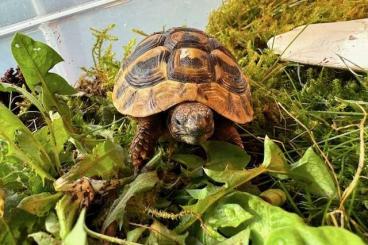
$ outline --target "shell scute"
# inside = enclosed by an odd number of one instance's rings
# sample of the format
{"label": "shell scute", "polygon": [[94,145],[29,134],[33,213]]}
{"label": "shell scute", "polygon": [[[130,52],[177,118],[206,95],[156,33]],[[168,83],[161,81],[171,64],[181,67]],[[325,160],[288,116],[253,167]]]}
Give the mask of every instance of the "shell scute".
{"label": "shell scute", "polygon": [[144,117],[164,111],[179,103],[187,101],[196,101],[204,104],[211,108],[219,114],[238,123],[245,123],[251,121],[253,117],[253,111],[249,83],[231,53],[215,39],[199,30],[191,28],[173,28],[165,32],[152,34],[143,40],[137,47],[124,64],[117,77],[113,93],[113,103],[121,113],[137,117]]}

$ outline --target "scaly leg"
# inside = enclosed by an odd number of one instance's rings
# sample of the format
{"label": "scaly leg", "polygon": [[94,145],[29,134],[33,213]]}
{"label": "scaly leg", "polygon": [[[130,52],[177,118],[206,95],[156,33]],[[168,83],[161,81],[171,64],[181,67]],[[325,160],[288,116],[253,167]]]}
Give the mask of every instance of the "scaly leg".
{"label": "scaly leg", "polygon": [[137,118],[138,122],[138,128],[135,136],[131,144],[130,149],[130,153],[133,166],[137,169],[141,167],[153,156],[155,147],[158,140],[162,132],[162,127],[160,118],[157,115],[141,118]]}
{"label": "scaly leg", "polygon": [[225,141],[239,146],[240,147],[244,149],[243,143],[239,133],[236,128],[235,124],[231,121],[227,119],[223,118],[222,118],[216,122],[215,126],[214,139]]}

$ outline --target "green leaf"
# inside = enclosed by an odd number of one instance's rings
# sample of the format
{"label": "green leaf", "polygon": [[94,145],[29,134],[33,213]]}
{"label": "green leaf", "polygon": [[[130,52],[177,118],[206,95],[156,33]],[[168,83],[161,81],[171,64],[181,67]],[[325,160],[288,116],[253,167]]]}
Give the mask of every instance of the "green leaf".
{"label": "green leaf", "polygon": [[329,170],[324,162],[314,151],[311,146],[307,150],[303,156],[296,164],[292,166],[291,173],[293,179],[297,180],[299,184],[312,193],[330,198],[335,198],[337,191],[335,185]]}
{"label": "green leaf", "polygon": [[206,168],[210,168],[216,170],[222,170],[226,168],[235,169],[244,169],[250,161],[250,156],[241,148],[235,145],[226,142],[218,141],[207,141],[201,144],[205,151],[207,155]]}
{"label": "green leaf", "polygon": [[237,227],[232,229],[222,230],[223,234],[227,236],[233,236],[245,229],[250,229],[251,235],[251,242],[256,245],[261,244],[304,244],[308,245],[323,244],[364,244],[362,240],[357,236],[343,229],[335,227],[323,226],[317,228],[311,227],[305,224],[302,218],[293,213],[290,213],[278,207],[272,205],[253,195],[243,192],[235,192],[228,195],[219,202],[213,209],[218,209],[225,204],[234,203],[239,205],[248,212],[250,213],[255,217]]}
{"label": "green leaf", "polygon": [[77,212],[79,209],[80,203],[72,198],[72,196],[66,194],[57,202],[56,207],[55,207],[60,226],[60,236],[63,240],[65,238],[72,228],[75,220],[77,216]]}
{"label": "green leaf", "polygon": [[147,244],[167,244],[167,245],[171,244],[186,245],[185,241],[188,234],[189,233],[186,233],[182,235],[177,234],[173,231],[169,230],[168,228],[157,221],[155,220],[151,226],[151,231],[146,243]]}
{"label": "green leaf", "polygon": [[172,159],[186,166],[186,168],[192,170],[203,166],[204,164],[204,160],[200,157],[196,155],[190,154],[174,154],[172,157]]}
{"label": "green leaf", "polygon": [[55,181],[54,186],[56,191],[62,191],[64,186],[73,182],[73,181],[82,177],[87,177],[98,176],[104,179],[108,179],[116,175],[126,162],[126,158],[127,152],[121,147],[117,144],[113,143],[109,141],[106,141],[97,145],[96,145],[91,154],[86,155],[83,160],[74,165],[68,172]]}
{"label": "green leaf", "polygon": [[208,182],[206,186],[207,187],[205,187],[201,189],[186,189],[186,190],[191,197],[199,200],[204,199],[211,194],[215,192],[215,191],[219,188],[212,184],[213,183]]}
{"label": "green leaf", "polygon": [[31,168],[35,170],[37,174],[43,178],[54,180],[52,176],[56,174],[55,166],[53,165],[49,156],[44,148],[40,142],[36,139],[32,133],[10,110],[0,103],[0,124],[2,127],[0,130],[0,139],[4,140],[8,145],[8,149],[7,156],[13,157],[17,159],[25,164],[28,164]]}
{"label": "green leaf", "polygon": [[25,198],[19,203],[18,208],[22,209],[34,215],[41,217],[47,215],[49,211],[53,208],[62,195],[62,193],[57,193],[53,194],[44,192],[45,193],[36,194]]}
{"label": "green leaf", "polygon": [[272,232],[269,236],[265,242],[265,245],[282,244],[297,244],[314,245],[337,244],[361,245],[365,244],[358,236],[344,229],[330,226],[315,227],[311,227],[305,226],[300,225],[293,227],[282,228]]}
{"label": "green leaf", "polygon": [[27,236],[33,238],[38,245],[61,245],[61,241],[60,241],[56,239],[51,235],[45,232],[39,231],[41,232],[32,233]]}
{"label": "green leaf", "polygon": [[55,213],[54,212],[50,212],[50,213],[47,217],[45,221],[45,227],[46,231],[50,233],[56,237],[59,237],[60,231],[60,227],[59,222]]}
{"label": "green leaf", "polygon": [[25,189],[29,189],[28,181],[30,177],[31,173],[30,169],[25,167],[22,163],[14,162],[10,162],[6,161],[6,160],[2,163],[0,159],[0,186],[4,187],[4,188],[12,190],[16,192],[21,191],[23,192]]}
{"label": "green leaf", "polygon": [[124,219],[126,205],[130,198],[139,193],[145,192],[153,188],[159,180],[157,176],[156,172],[146,172],[138,175],[134,181],[128,185],[126,187],[123,193],[114,202],[108,213],[103,225],[103,231],[113,222],[117,220],[120,226],[123,224],[123,217]]}
{"label": "green leaf", "polygon": [[38,86],[47,87],[51,93],[55,93],[67,95],[70,94],[75,93],[75,90],[62,78],[56,74],[49,73],[50,69],[63,60],[57,52],[47,45],[41,42],[36,41],[25,35],[17,32],[12,41],[12,53],[20,68],[28,86],[33,90]]}
{"label": "green leaf", "polygon": [[140,227],[136,228],[127,232],[127,241],[132,242],[138,242],[139,238],[141,237],[143,233],[143,232],[147,229],[143,227]]}
{"label": "green leaf", "polygon": [[53,73],[47,73],[45,79],[45,80],[50,91],[55,94],[64,95],[71,95],[76,93],[76,91],[64,78],[57,74]]}
{"label": "green leaf", "polygon": [[20,68],[28,86],[33,92],[36,91],[36,87],[41,87],[42,99],[42,103],[44,107],[51,111],[57,111],[62,117],[65,126],[69,132],[73,132],[71,120],[71,115],[70,111],[64,102],[57,97],[56,94],[67,95],[75,93],[75,91],[63,78],[58,75],[53,73],[49,73],[50,69],[63,60],[60,55],[47,45],[41,42],[36,41],[25,35],[17,32],[12,41],[12,53]]}
{"label": "green leaf", "polygon": [[59,113],[55,113],[51,116],[52,122],[51,126],[52,128],[53,134],[55,138],[55,145],[56,151],[59,155],[64,149],[64,145],[68,139],[69,137],[68,133],[64,126],[63,121]]}
{"label": "green leaf", "polygon": [[[269,170],[274,171],[288,173],[289,169],[289,166],[282,151],[278,146],[278,145],[271,140],[268,136],[265,137],[264,146],[264,160],[262,164],[265,167]],[[277,177],[282,178],[286,178],[286,176],[282,174],[275,174]]]}
{"label": "green leaf", "polygon": [[84,224],[85,220],[86,209],[84,207],[81,212],[77,221],[71,232],[67,235],[63,241],[63,244],[66,245],[77,245],[75,244],[82,245],[86,245],[87,243],[87,233],[84,228]]}
{"label": "green leaf", "polygon": [[235,235],[221,242],[217,243],[219,245],[247,245],[249,244],[250,234],[250,229],[244,229]]}
{"label": "green leaf", "polygon": [[0,244],[12,245],[16,245],[16,241],[9,227],[5,221],[1,216],[0,218]]}
{"label": "green leaf", "polygon": [[[17,245],[20,241],[25,241],[27,240],[27,236],[32,233],[43,229],[44,221],[36,216],[32,215],[25,211],[20,209],[14,209],[9,213],[7,219],[6,217],[6,221]],[[0,228],[0,232],[1,234],[1,230]]]}
{"label": "green leaf", "polygon": [[247,182],[246,180],[244,183],[244,180],[251,176],[253,179],[254,175],[258,175],[261,173],[266,172],[267,168],[266,170],[263,166],[259,166],[261,167],[251,169],[243,170],[238,170],[226,169],[222,171],[218,171],[209,169],[204,169],[205,172],[209,177],[217,182],[221,183],[225,183],[225,187],[231,188]]}
{"label": "green leaf", "polygon": [[253,215],[244,210],[239,204],[233,204],[229,203],[231,204],[225,204],[221,206],[218,208],[212,210],[205,215],[205,223],[212,227],[216,229],[222,227],[236,227],[238,226],[245,221],[250,219],[254,216]]}
{"label": "green leaf", "polygon": [[267,170],[263,166],[247,170],[230,170],[226,169],[223,171],[217,171],[205,169],[206,174],[210,177],[219,182],[226,183],[224,186],[220,187],[215,191],[205,198],[198,200],[196,204],[181,207],[186,211],[187,211],[196,215],[183,218],[180,224],[174,229],[179,234],[183,232],[189,227],[197,220],[199,216],[203,214],[215,203],[227,194],[233,191],[233,190],[241,185],[246,183],[257,176],[265,172]]}

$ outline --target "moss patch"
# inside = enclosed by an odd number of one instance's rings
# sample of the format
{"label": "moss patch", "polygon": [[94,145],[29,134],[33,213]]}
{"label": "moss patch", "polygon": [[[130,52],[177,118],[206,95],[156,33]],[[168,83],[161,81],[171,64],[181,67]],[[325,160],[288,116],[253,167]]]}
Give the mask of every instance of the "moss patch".
{"label": "moss patch", "polygon": [[[315,1],[275,1],[269,0],[259,1],[229,0],[210,15],[207,31],[221,42],[234,54],[243,70],[251,78],[252,94],[256,115],[254,122],[246,128],[245,136],[248,141],[248,150],[253,151],[253,158],[257,164],[262,146],[259,142],[259,138],[267,134],[283,143],[289,162],[294,162],[312,144],[320,154],[325,155],[334,168],[331,174],[336,176],[341,193],[347,188],[356,172],[360,153],[359,146],[360,142],[358,125],[363,117],[363,112],[359,106],[368,110],[368,83],[367,74],[353,74],[347,71],[303,65],[290,62],[279,62],[278,57],[268,49],[266,43],[272,36],[289,31],[299,26],[308,24],[356,19],[368,17],[368,1],[339,1],[335,0]],[[279,185],[290,193],[289,208],[304,215],[305,219],[315,225],[330,223],[334,224],[336,215],[341,199],[329,201],[317,199],[287,180],[282,182],[271,180],[267,185]],[[367,179],[361,178],[358,187],[345,203],[343,213],[344,226],[362,235],[367,232],[368,220],[367,198],[365,194],[368,184]],[[364,135],[368,135],[368,130],[366,126]],[[362,175],[367,175],[366,169]],[[368,142],[365,137],[364,142]]]}

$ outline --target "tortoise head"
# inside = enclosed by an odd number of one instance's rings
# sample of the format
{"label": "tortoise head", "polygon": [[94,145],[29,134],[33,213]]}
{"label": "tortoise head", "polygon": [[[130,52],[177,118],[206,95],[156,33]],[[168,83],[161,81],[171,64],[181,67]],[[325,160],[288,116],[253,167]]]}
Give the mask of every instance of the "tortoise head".
{"label": "tortoise head", "polygon": [[190,144],[197,144],[201,142],[205,141],[213,135],[214,129],[214,114],[212,110],[208,107],[200,103],[196,102],[186,102],[178,105],[173,108],[169,111],[168,123],[168,127],[171,134],[174,139],[180,141]]}

